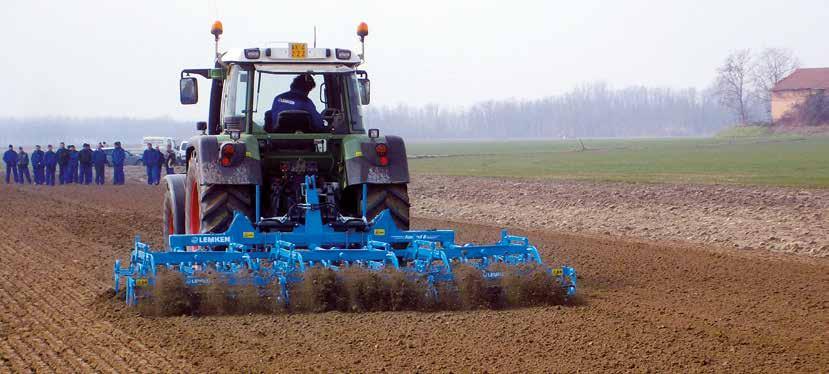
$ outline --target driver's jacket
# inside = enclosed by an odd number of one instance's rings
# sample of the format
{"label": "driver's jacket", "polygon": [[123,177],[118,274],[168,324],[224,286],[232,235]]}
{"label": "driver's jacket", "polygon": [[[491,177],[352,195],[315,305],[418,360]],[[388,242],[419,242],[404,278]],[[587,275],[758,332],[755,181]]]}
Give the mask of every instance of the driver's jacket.
{"label": "driver's jacket", "polygon": [[313,101],[308,98],[307,95],[302,92],[294,90],[290,90],[275,97],[272,105],[271,114],[273,123],[276,124],[280,112],[287,110],[300,110],[308,112],[311,117],[311,132],[320,132],[325,131],[323,120],[321,116],[317,111]]}

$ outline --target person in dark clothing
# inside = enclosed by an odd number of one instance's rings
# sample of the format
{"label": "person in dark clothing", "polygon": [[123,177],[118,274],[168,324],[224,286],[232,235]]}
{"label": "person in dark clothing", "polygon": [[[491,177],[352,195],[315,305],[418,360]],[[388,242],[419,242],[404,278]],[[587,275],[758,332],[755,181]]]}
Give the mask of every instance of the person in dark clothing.
{"label": "person in dark clothing", "polygon": [[172,145],[167,144],[167,149],[165,155],[165,161],[166,175],[170,175],[175,173],[174,168],[176,164],[176,154],[174,150],[173,152]]}
{"label": "person in dark clothing", "polygon": [[93,153],[92,159],[95,170],[95,183],[99,185],[105,184],[105,167],[108,163],[107,157],[105,152],[103,149],[103,144],[99,143],[97,149]]}
{"label": "person in dark clothing", "polygon": [[[32,184],[31,176],[29,170],[29,156],[20,145],[18,155],[18,161],[17,165],[19,178],[18,179],[18,183],[23,184]],[[23,180],[25,176],[25,181]]]}
{"label": "person in dark clothing", "polygon": [[53,147],[50,143],[47,147],[47,150],[44,154],[43,158],[43,162],[45,170],[44,179],[44,185],[55,186],[55,178],[56,168],[58,160],[57,154],[53,151]]}
{"label": "person in dark clothing", "polygon": [[290,86],[290,90],[275,97],[272,105],[271,114],[273,123],[277,123],[278,115],[280,112],[288,110],[300,110],[308,112],[311,117],[311,132],[324,132],[326,131],[322,117],[317,111],[313,102],[308,96],[310,91],[314,89],[316,85],[313,77],[309,74],[301,74],[294,78]]}
{"label": "person in dark clothing", "polygon": [[151,185],[159,183],[155,180],[160,178],[160,176],[157,177],[158,167],[161,161],[160,156],[160,152],[153,148],[151,143],[147,143],[147,149],[143,153],[143,161],[145,165],[146,169],[147,177],[147,183]]}
{"label": "person in dark clothing", "polygon": [[158,160],[156,164],[156,172],[155,176],[156,178],[155,182],[156,185],[160,183],[161,173],[162,170],[164,166],[165,161],[165,157],[163,152],[160,150],[160,146],[156,146],[155,148],[155,152],[157,153]]}
{"label": "person in dark clothing", "polygon": [[7,150],[3,156],[3,160],[5,164],[6,173],[5,180],[6,184],[10,184],[11,182],[18,183],[19,177],[17,164],[18,162],[18,154],[14,150],[13,145],[9,145]]}
{"label": "person in dark clothing", "polygon": [[35,145],[35,151],[32,152],[31,159],[32,167],[34,176],[34,180],[35,184],[40,185],[44,183],[44,166],[43,161],[44,153],[41,149],[40,145]]}
{"label": "person in dark clothing", "polygon": [[112,165],[114,170],[113,175],[113,185],[120,185],[124,184],[124,165],[126,157],[126,153],[121,147],[121,143],[117,141],[114,144],[114,148],[112,152]]}
{"label": "person in dark clothing", "polygon": [[84,143],[82,149],[79,153],[80,173],[79,183],[87,185],[91,184],[93,180],[92,165],[93,167],[93,151],[88,143]]}
{"label": "person in dark clothing", "polygon": [[57,163],[59,165],[58,176],[59,184],[64,185],[67,180],[68,169],[70,158],[69,150],[66,147],[64,142],[59,143],[59,149],[56,151]]}
{"label": "person in dark clothing", "polygon": [[74,145],[69,145],[68,149],[69,151],[69,159],[67,171],[66,183],[69,184],[76,183],[80,183],[78,176],[79,153]]}

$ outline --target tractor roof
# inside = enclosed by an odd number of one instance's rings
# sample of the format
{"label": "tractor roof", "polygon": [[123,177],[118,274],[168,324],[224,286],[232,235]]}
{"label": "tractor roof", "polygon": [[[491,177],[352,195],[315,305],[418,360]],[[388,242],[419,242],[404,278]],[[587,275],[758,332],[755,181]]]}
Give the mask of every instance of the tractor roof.
{"label": "tractor roof", "polygon": [[286,46],[274,47],[274,46],[239,49],[230,49],[222,55],[222,62],[253,63],[257,65],[273,64],[305,66],[312,65],[338,66],[343,67],[354,68],[362,63],[358,55],[349,49],[331,48],[309,48],[303,43],[290,43]]}

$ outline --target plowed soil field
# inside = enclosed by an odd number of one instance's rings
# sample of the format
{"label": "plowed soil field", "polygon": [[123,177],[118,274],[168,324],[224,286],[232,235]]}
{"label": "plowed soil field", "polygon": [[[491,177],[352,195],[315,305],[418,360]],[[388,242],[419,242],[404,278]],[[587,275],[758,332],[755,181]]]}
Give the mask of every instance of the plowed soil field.
{"label": "plowed soil field", "polygon": [[[229,372],[557,372],[636,371],[667,372],[826,372],[829,368],[829,260],[825,258],[711,248],[676,243],[651,242],[540,231],[522,231],[539,247],[546,262],[572,264],[580,273],[580,300],[576,305],[478,311],[291,314],[202,317],[145,317],[103,297],[112,285],[112,268],[115,258],[127,258],[133,238],[138,233],[155,246],[160,244],[162,186],[144,186],[134,180],[132,186],[0,187],[0,372]],[[415,219],[416,227],[449,227],[459,230],[461,240],[494,240],[499,228],[470,223]]]}

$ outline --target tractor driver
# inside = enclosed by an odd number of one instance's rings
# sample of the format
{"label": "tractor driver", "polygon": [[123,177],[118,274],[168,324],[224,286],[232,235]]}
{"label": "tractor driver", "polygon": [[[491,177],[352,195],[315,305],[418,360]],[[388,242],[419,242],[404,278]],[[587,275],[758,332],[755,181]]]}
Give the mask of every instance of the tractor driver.
{"label": "tractor driver", "polygon": [[311,117],[310,132],[326,132],[323,120],[321,116],[317,111],[314,103],[308,96],[311,90],[313,90],[316,86],[314,79],[310,74],[301,74],[294,78],[290,86],[290,90],[276,96],[273,102],[271,112],[273,123],[277,123],[278,115],[280,112],[288,110],[300,110],[308,112]]}

